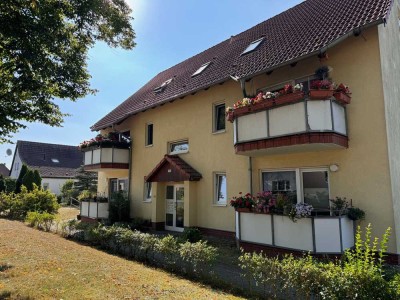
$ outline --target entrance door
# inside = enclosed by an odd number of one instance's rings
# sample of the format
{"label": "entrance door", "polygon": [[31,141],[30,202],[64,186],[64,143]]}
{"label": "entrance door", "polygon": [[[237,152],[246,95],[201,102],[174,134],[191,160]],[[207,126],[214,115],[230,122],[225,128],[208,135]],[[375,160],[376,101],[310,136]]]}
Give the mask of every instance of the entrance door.
{"label": "entrance door", "polygon": [[166,185],[166,216],[165,229],[175,231],[183,231],[184,227],[184,185]]}

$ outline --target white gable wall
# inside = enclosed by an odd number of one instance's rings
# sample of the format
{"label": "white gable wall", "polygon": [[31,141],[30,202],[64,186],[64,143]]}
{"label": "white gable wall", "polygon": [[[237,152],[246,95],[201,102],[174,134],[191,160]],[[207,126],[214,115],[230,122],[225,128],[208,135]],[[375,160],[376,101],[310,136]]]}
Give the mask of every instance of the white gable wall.
{"label": "white gable wall", "polygon": [[16,179],[18,178],[21,168],[23,164],[23,163],[21,160],[18,150],[17,150],[14,155],[14,159],[12,164],[11,169],[10,177]]}

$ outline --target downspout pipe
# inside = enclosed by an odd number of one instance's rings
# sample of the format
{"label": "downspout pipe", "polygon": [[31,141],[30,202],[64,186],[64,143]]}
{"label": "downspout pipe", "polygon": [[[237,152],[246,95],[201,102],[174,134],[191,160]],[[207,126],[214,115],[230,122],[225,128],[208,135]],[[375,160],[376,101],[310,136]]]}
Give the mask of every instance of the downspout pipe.
{"label": "downspout pipe", "polygon": [[252,162],[252,157],[250,156],[248,160],[249,166],[249,188],[250,194],[254,195],[253,194],[253,179],[252,175],[253,171]]}
{"label": "downspout pipe", "polygon": [[129,158],[128,181],[128,193],[129,211],[129,216],[131,216],[131,206],[132,206],[131,202],[131,198],[130,193],[131,195],[131,189],[132,169],[132,137],[131,139],[131,144],[129,150]]}

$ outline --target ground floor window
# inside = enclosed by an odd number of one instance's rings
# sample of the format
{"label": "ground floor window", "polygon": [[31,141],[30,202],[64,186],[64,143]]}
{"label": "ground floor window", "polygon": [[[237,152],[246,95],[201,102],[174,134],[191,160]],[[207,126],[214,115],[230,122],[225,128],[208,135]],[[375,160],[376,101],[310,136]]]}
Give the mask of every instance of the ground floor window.
{"label": "ground floor window", "polygon": [[226,205],[227,203],[227,193],[226,174],[224,173],[214,173],[214,204],[219,205]]}
{"label": "ground floor window", "polygon": [[49,189],[49,183],[44,183],[42,184],[43,186],[43,190],[45,190],[45,191]]}
{"label": "ground floor window", "polygon": [[128,191],[128,179],[126,178],[112,178],[111,180],[110,178],[109,189],[110,195],[111,195],[116,192],[121,191]]}
{"label": "ground floor window", "polygon": [[329,177],[327,168],[309,169],[303,168],[305,169],[297,168],[299,169],[287,170],[266,170],[262,172],[262,183],[263,191],[270,191],[274,194],[285,194],[294,203],[304,203],[311,204],[314,209],[329,209]]}
{"label": "ground floor window", "polygon": [[152,182],[145,182],[144,191],[145,189],[145,194],[144,201],[151,201],[152,195]]}

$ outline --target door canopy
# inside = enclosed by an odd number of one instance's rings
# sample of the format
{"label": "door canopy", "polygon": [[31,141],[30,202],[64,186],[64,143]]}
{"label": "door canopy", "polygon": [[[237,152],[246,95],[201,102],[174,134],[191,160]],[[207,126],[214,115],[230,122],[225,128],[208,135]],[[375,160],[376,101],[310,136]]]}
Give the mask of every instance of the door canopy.
{"label": "door canopy", "polygon": [[202,175],[194,169],[182,159],[178,156],[174,155],[165,155],[161,161],[145,178],[145,182],[170,182],[193,181],[199,181],[202,177]]}

